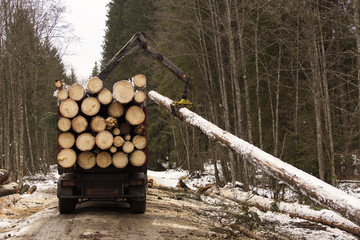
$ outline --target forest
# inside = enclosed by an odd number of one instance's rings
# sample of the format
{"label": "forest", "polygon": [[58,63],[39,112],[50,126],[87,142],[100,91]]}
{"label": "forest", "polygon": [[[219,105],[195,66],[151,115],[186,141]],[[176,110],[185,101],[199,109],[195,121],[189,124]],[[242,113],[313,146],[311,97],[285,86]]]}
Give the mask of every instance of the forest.
{"label": "forest", "polygon": [[[150,44],[191,77],[191,86],[189,98],[194,104],[193,111],[226,130],[273,155],[333,185],[340,179],[358,179],[360,172],[360,128],[360,0],[273,0],[226,0],[222,1],[210,0],[111,0],[109,4],[101,63],[89,75],[95,75],[130,38],[135,32],[145,32]],[[38,171],[47,171],[48,165],[56,163],[56,100],[53,96],[55,80],[63,78],[70,84],[76,76],[66,76],[61,59],[61,52],[54,43],[67,28],[60,20],[65,10],[60,1],[30,0],[0,0],[0,89],[1,93],[0,132],[0,167],[15,172],[19,180],[25,174]],[[180,167],[191,172],[201,171],[204,163],[210,161],[221,168],[216,172],[218,185],[239,181],[250,187],[270,179],[257,177],[263,173],[232,152],[209,140],[197,130],[177,120],[149,100],[147,106],[149,167],[159,171],[165,161],[175,168]],[[183,83],[140,49],[131,56],[123,60],[107,80],[105,84],[110,88],[117,80],[127,79],[138,73],[144,73],[148,79],[147,89],[154,90],[173,99],[181,98]]]}

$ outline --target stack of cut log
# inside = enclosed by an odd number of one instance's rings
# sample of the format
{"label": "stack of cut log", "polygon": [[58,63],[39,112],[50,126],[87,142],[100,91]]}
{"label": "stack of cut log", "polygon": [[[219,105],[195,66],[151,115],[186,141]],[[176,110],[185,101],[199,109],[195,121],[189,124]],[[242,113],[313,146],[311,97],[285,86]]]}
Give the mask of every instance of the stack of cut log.
{"label": "stack of cut log", "polygon": [[106,168],[112,165],[118,168],[123,168],[130,164],[133,166],[142,166],[146,161],[146,155],[144,151],[147,144],[146,136],[145,115],[144,111],[146,96],[144,89],[146,85],[146,77],[142,74],[138,74],[130,80],[124,80],[116,82],[113,87],[112,91],[103,87],[103,81],[97,77],[92,77],[88,82],[85,88],[76,83],[68,86],[64,84],[63,80],[56,81],[57,95],[59,106],[60,117],[57,124],[59,132],[58,143],[61,148],[57,158],[59,165],[64,168],[69,168],[75,166],[79,166],[84,169],[90,169],[96,166],[102,168]]}

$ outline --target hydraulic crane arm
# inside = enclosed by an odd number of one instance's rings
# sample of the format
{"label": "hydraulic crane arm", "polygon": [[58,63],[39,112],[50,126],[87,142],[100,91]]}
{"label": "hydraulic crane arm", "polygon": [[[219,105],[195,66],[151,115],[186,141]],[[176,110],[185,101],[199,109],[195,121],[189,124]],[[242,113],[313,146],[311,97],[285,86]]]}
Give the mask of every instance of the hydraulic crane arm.
{"label": "hydraulic crane arm", "polygon": [[186,74],[165,57],[156,50],[149,45],[146,38],[144,33],[138,32],[133,35],[131,39],[125,44],[123,48],[119,50],[116,54],[103,68],[100,73],[98,77],[104,81],[112,71],[118,64],[122,59],[136,51],[140,47],[148,53],[162,64],[173,73],[181,80],[185,83],[185,88],[183,93],[182,98],[186,100],[187,96],[187,89],[189,85],[190,76]]}

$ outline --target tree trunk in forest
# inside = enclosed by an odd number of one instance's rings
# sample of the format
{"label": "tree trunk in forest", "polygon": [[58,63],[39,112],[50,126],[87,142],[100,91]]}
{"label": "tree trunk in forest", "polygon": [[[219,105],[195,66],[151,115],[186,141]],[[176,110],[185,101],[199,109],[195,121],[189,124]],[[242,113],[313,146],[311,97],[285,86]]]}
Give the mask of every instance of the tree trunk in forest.
{"label": "tree trunk in forest", "polygon": [[[263,169],[268,173],[278,179],[284,182],[293,189],[301,192],[315,201],[329,207],[360,226],[360,206],[357,199],[309,174],[290,165],[252,145],[209,122],[186,108],[181,108],[178,112],[178,117],[182,120],[198,128],[210,138],[221,143],[228,148],[231,149],[251,163]],[[154,101],[158,104],[164,106],[167,110],[171,112],[171,106],[172,100],[151,90],[148,95]]]}
{"label": "tree trunk in forest", "polygon": [[[354,13],[355,33],[356,43],[356,47],[357,53],[356,51],[357,57],[357,71],[358,91],[358,112],[360,112],[360,0],[353,0]],[[360,126],[360,117],[358,117],[359,121],[358,123]],[[360,136],[359,138],[359,147],[360,145]]]}

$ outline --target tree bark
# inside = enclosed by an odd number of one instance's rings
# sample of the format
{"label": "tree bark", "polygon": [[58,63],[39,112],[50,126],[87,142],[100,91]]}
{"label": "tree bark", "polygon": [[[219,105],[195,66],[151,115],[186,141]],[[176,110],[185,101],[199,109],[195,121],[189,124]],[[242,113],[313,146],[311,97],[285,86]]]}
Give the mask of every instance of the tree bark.
{"label": "tree bark", "polygon": [[[248,161],[256,166],[265,170],[266,172],[285,183],[294,190],[301,192],[313,200],[330,208],[359,225],[360,225],[360,206],[357,199],[309,174],[290,165],[252,145],[209,122],[186,108],[181,108],[177,113],[178,118],[198,128],[211,139],[221,143],[224,146],[234,151]],[[159,94],[154,91],[150,91],[148,95],[154,101],[158,104],[164,106],[171,112],[171,106],[172,100]]]}

